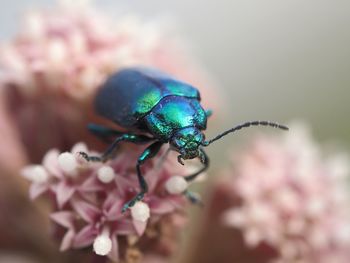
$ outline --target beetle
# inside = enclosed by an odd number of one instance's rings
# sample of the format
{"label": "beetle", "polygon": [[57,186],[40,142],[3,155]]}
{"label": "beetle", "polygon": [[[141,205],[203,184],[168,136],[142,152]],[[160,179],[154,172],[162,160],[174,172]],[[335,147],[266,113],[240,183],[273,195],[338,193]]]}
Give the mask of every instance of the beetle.
{"label": "beetle", "polygon": [[148,160],[154,157],[159,151],[162,145],[169,143],[171,149],[178,152],[178,162],[184,165],[183,160],[188,159],[199,158],[203,166],[199,171],[184,177],[186,181],[192,181],[201,173],[209,167],[209,159],[203,148],[218,140],[224,136],[246,127],[259,125],[268,126],[285,130],[289,130],[286,126],[267,121],[255,121],[243,123],[224,132],[209,140],[205,140],[203,132],[207,126],[207,120],[212,111],[203,109],[200,103],[200,93],[196,88],[156,69],[143,67],[134,67],[121,70],[110,76],[98,91],[95,100],[95,108],[98,114],[124,128],[128,131],[124,133],[101,125],[91,124],[87,127],[91,132],[103,138],[116,137],[106,150],[101,156],[90,156],[83,152],[79,153],[88,161],[105,161],[112,157],[117,145],[121,142],[128,142],[138,144],[150,144],[139,157],[136,164],[136,171],[141,191],[123,206],[122,211],[124,212],[138,201],[142,200],[148,189],[147,183],[142,175],[141,166]]}

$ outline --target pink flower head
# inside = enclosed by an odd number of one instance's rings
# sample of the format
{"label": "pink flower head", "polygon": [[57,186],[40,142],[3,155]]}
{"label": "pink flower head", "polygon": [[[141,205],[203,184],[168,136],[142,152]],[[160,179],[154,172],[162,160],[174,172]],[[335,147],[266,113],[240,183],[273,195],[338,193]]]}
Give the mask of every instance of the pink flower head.
{"label": "pink flower head", "polygon": [[[21,30],[11,42],[0,44],[0,87],[6,87],[7,103],[11,117],[17,125],[31,160],[37,162],[50,147],[57,147],[61,149],[68,149],[83,136],[87,137],[86,124],[96,118],[91,107],[94,94],[100,85],[109,75],[124,67],[138,65],[155,67],[174,75],[199,87],[205,94],[208,83],[185,51],[173,37],[165,34],[157,23],[141,21],[135,17],[121,17],[115,22],[89,8],[58,8],[54,10],[34,11],[27,14]],[[205,98],[210,96],[201,96]]]}
{"label": "pink flower head", "polygon": [[[161,234],[152,237],[153,228],[159,230],[166,226],[177,229],[183,225],[182,212],[186,203],[185,197],[180,193],[169,193],[169,181],[176,176],[181,177],[191,172],[176,162],[176,158],[167,158],[167,154],[150,160],[142,167],[145,179],[149,185],[149,190],[144,199],[138,203],[125,213],[121,213],[123,205],[133,197],[139,190],[135,167],[137,156],[135,149],[121,151],[116,158],[104,163],[87,162],[77,153],[81,151],[89,152],[84,144],[80,143],[74,146],[71,152],[60,153],[56,150],[49,151],[45,156],[41,165],[31,165],[24,168],[21,174],[32,182],[30,196],[35,198],[43,194],[53,198],[55,210],[51,215],[51,219],[66,230],[61,243],[61,250],[66,250],[72,248],[81,248],[91,246],[97,255],[107,255],[114,260],[125,257],[128,249],[136,249],[142,253],[171,253],[173,245],[171,241],[157,242],[164,239]],[[129,245],[125,243],[125,239],[129,240]],[[157,243],[150,249],[151,243]],[[95,155],[99,153],[90,152]]]}
{"label": "pink flower head", "polygon": [[232,193],[231,198],[239,201],[224,213],[223,220],[227,226],[231,226],[241,231],[246,245],[252,249],[261,246],[266,246],[275,251],[278,256],[273,262],[304,262],[327,263],[331,262],[344,263],[349,261],[350,253],[350,201],[346,184],[349,178],[349,161],[345,155],[332,155],[328,157],[323,156],[320,148],[312,139],[307,129],[302,125],[291,125],[290,130],[285,136],[278,138],[263,137],[257,138],[247,150],[234,158],[235,168],[229,171],[231,188]]}

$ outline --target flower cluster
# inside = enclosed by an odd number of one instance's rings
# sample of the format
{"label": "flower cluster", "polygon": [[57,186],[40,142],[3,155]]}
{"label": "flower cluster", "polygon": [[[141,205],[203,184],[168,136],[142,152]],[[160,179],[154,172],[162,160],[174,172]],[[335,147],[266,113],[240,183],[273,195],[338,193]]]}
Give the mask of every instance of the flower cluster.
{"label": "flower cluster", "polygon": [[238,201],[236,205],[224,213],[223,218],[226,225],[231,226],[242,231],[245,243],[249,248],[255,248],[263,244],[275,251],[278,256],[273,262],[307,262],[328,263],[332,262],[343,263],[348,262],[350,254],[350,201],[347,188],[347,181],[349,177],[349,161],[345,155],[338,154],[327,157],[323,156],[317,144],[313,142],[307,129],[301,125],[291,125],[290,131],[285,137],[279,138],[262,137],[257,139],[247,151],[235,157],[235,168],[230,171],[230,177],[233,195]]}
{"label": "flower cluster", "polygon": [[[177,158],[168,158],[165,152],[162,157],[149,161],[142,167],[149,189],[143,201],[136,203],[129,211],[122,213],[122,206],[136,194],[139,189],[136,173],[135,166],[137,156],[135,151],[121,151],[116,158],[104,163],[96,163],[86,162],[78,153],[82,151],[89,153],[84,143],[77,143],[70,152],[61,153],[57,150],[50,150],[45,156],[41,165],[31,165],[23,168],[22,175],[31,181],[30,196],[33,199],[43,194],[52,197],[56,208],[50,217],[58,225],[65,229],[61,244],[62,251],[72,248],[83,248],[91,245],[97,255],[108,255],[112,260],[117,261],[121,258],[125,259],[130,251],[148,254],[156,253],[168,255],[173,250],[175,238],[166,237],[169,229],[177,229],[182,227],[185,218],[183,209],[186,202],[183,193],[187,187],[182,179],[189,171],[173,161]],[[89,154],[99,154],[91,152]]]}
{"label": "flower cluster", "polygon": [[175,41],[164,35],[156,23],[140,21],[137,17],[121,17],[115,24],[103,16],[87,8],[80,10],[70,8],[53,11],[31,12],[25,17],[24,26],[21,31],[11,43],[1,45],[0,63],[2,71],[1,80],[5,84],[17,87],[21,93],[30,97],[42,92],[82,99],[90,95],[108,75],[124,67],[135,65],[147,65],[159,68],[177,75],[182,75],[185,79],[189,77],[181,67],[185,62],[184,51],[177,47]]}

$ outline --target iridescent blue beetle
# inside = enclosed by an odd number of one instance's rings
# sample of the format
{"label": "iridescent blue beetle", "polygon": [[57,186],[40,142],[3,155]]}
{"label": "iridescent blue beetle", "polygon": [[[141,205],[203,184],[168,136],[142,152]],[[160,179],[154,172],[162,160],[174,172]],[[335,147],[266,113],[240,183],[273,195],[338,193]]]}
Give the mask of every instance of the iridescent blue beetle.
{"label": "iridescent blue beetle", "polygon": [[112,136],[116,137],[113,142],[101,156],[90,156],[82,152],[82,156],[89,161],[105,161],[112,156],[117,144],[124,141],[139,144],[151,143],[138,158],[136,169],[141,191],[122,207],[124,212],[138,201],[142,200],[148,189],[147,184],[142,175],[141,168],[145,161],[155,156],[163,144],[169,143],[171,148],[179,153],[177,161],[183,165],[183,159],[192,159],[198,157],[203,164],[203,168],[197,172],[184,178],[189,182],[209,167],[209,160],[203,148],[224,136],[240,129],[254,125],[264,125],[287,130],[288,128],[282,125],[266,121],[254,121],[241,124],[222,133],[210,140],[206,140],[203,132],[207,126],[207,119],[211,114],[211,110],[204,110],[200,104],[200,92],[192,86],[157,70],[148,68],[126,68],[109,77],[98,92],[95,102],[96,110],[100,115],[131,131],[126,133],[94,124],[89,125],[89,129],[98,136],[106,138]]}

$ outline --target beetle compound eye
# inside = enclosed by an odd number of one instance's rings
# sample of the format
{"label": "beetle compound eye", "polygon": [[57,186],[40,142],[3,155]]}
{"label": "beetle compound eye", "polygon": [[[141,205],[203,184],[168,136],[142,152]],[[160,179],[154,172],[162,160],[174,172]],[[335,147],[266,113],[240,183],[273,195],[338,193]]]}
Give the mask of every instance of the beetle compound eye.
{"label": "beetle compound eye", "polygon": [[205,140],[205,136],[201,133],[196,136],[196,141],[200,144]]}
{"label": "beetle compound eye", "polygon": [[184,150],[185,145],[185,144],[186,143],[178,138],[174,138],[170,143],[171,145],[175,150],[180,152],[183,148]]}

